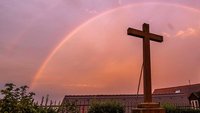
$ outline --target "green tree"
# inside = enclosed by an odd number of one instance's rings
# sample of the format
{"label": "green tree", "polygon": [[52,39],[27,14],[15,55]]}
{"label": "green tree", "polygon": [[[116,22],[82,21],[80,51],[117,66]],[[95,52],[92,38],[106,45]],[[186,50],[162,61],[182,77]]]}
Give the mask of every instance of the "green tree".
{"label": "green tree", "polygon": [[3,97],[0,101],[0,113],[56,113],[56,110],[51,107],[52,106],[46,107],[40,106],[34,102],[33,96],[36,94],[32,92],[27,92],[28,88],[28,86],[24,85],[26,86],[17,87],[12,83],[8,83],[6,84],[5,85],[5,89],[2,89],[1,91],[1,95],[2,93]]}
{"label": "green tree", "polygon": [[5,85],[5,89],[3,89],[2,88],[1,93],[3,96],[2,100],[1,98],[0,107],[0,112],[17,113],[15,112],[20,113],[24,113],[31,112],[29,113],[35,112],[34,105],[35,107],[33,100],[34,102],[33,96],[36,94],[32,92],[27,93],[28,86],[22,86],[18,88],[14,88],[17,87],[12,83],[8,83],[6,84]]}

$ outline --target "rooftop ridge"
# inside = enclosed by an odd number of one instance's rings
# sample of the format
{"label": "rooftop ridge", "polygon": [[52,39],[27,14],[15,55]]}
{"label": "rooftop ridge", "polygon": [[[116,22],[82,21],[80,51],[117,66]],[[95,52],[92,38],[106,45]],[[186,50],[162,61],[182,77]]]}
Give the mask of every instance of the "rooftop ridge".
{"label": "rooftop ridge", "polygon": [[179,85],[181,86],[175,86],[163,88],[157,88],[153,91],[163,89],[168,89],[177,88],[184,87],[193,86],[200,85],[200,83],[195,83],[197,84],[192,84],[188,85],[190,84],[186,85],[181,85],[183,86]]}
{"label": "rooftop ridge", "polygon": [[[104,94],[90,95],[91,94],[85,95],[87,94],[81,95],[75,95],[77,94],[73,95],[74,94],[70,95],[65,95],[65,97],[76,97],[81,96],[79,97],[90,96],[98,97],[101,96],[137,96],[137,94]],[[170,93],[166,94],[151,94],[154,95],[176,95],[185,94],[183,93]],[[143,94],[139,94],[138,96],[143,96]]]}

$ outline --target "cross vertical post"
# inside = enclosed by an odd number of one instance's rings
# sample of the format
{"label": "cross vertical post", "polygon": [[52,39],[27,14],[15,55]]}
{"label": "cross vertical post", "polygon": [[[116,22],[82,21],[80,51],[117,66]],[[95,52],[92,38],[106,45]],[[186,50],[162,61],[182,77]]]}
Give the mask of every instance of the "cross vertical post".
{"label": "cross vertical post", "polygon": [[132,28],[128,28],[127,33],[128,35],[135,36],[141,38],[143,38],[143,65],[144,63],[143,76],[144,92],[144,103],[152,103],[152,94],[151,77],[151,69],[150,52],[150,40],[158,42],[162,42],[163,40],[163,36],[157,35],[149,32],[149,24],[144,23],[143,26],[142,31]]}
{"label": "cross vertical post", "polygon": [[[144,80],[144,102],[152,102],[152,93],[151,78],[151,68],[150,53],[150,38],[148,37],[144,37],[143,40],[143,61],[144,67],[143,71],[144,75],[143,80],[144,78],[143,82]],[[145,33],[149,33],[149,25],[144,23],[143,26],[143,32]]]}

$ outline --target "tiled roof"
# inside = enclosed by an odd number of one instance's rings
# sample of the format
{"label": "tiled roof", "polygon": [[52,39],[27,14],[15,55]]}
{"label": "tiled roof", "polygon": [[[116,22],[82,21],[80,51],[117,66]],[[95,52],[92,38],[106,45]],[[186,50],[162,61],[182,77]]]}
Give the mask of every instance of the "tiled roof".
{"label": "tiled roof", "polygon": [[165,88],[155,89],[153,93],[154,94],[169,94],[178,93],[191,94],[192,92],[196,92],[200,91],[200,84],[194,84],[190,85],[186,85],[174,87]]}
{"label": "tiled roof", "polygon": [[[143,97],[143,94],[135,95],[137,94],[117,94],[119,95],[113,94],[115,95],[65,95],[65,98],[114,98],[112,97],[116,98],[114,97],[119,98],[120,98],[127,97],[125,98],[130,97],[135,97],[133,98],[138,97]],[[178,94],[174,93],[172,94],[154,94],[151,96],[155,97],[159,97],[172,96],[183,95],[183,93],[176,93]]]}

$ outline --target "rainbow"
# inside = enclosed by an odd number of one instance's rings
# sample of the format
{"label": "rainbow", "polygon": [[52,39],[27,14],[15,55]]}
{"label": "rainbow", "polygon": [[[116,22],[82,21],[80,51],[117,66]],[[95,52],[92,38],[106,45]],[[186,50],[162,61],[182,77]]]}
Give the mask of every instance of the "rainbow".
{"label": "rainbow", "polygon": [[51,59],[62,46],[64,44],[69,41],[74,34],[78,31],[80,30],[85,26],[96,19],[105,15],[116,11],[121,9],[126,8],[137,6],[144,5],[144,4],[159,5],[159,4],[162,5],[172,6],[186,9],[190,10],[194,12],[200,13],[200,11],[194,8],[188,7],[189,6],[184,6],[177,4],[160,3],[138,3],[136,4],[132,4],[121,7],[115,8],[107,11],[99,15],[98,15],[87,21],[78,27],[64,38],[52,51],[47,57],[38,70],[33,78],[32,83],[31,81],[30,87],[33,88],[35,84],[36,81],[40,78],[41,74],[47,65],[48,63]]}

